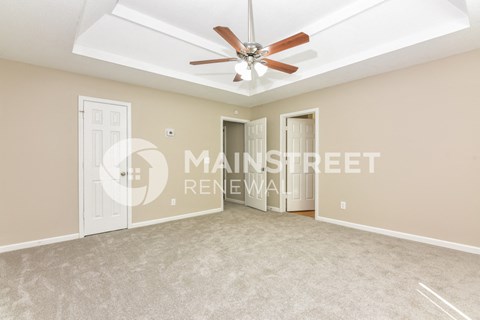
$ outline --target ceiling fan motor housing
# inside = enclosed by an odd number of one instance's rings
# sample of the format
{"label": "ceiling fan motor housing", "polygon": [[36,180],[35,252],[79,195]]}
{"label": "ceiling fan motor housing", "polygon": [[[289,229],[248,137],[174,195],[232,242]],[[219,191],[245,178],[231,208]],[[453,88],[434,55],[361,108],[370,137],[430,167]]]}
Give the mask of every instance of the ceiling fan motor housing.
{"label": "ceiling fan motor housing", "polygon": [[252,42],[245,42],[244,45],[246,49],[246,54],[249,55],[256,56],[259,51],[263,49],[263,46],[258,43]]}
{"label": "ceiling fan motor housing", "polygon": [[249,65],[250,67],[257,60],[262,58],[262,57],[267,51],[263,50],[263,46],[261,44],[253,42],[247,42],[243,43],[247,51],[243,52],[237,52],[237,56],[242,60],[246,61]]}

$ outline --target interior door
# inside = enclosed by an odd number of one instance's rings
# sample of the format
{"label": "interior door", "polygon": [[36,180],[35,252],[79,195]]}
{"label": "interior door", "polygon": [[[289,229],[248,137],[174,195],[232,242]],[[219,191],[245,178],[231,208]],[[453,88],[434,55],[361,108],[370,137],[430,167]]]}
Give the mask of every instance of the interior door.
{"label": "interior door", "polygon": [[[119,168],[105,168],[109,172],[113,172],[115,174],[100,178],[100,168],[103,164],[103,157],[105,152],[118,142],[127,138],[127,108],[122,106],[85,100],[84,105],[84,210],[84,230],[86,235],[127,228],[128,222],[126,202],[127,196],[127,171],[128,165],[127,161],[127,157],[125,148],[116,148],[113,154],[114,163],[120,163]],[[109,190],[110,194],[114,195],[113,199],[106,193],[102,179],[111,179],[108,185],[113,186],[114,190]]]}
{"label": "interior door", "polygon": [[306,168],[305,163],[305,154],[315,152],[315,125],[313,119],[288,118],[287,121],[287,152],[289,154],[287,165],[287,211],[306,211],[315,210],[315,174],[313,168]]}
{"label": "interior door", "polygon": [[262,118],[245,124],[245,152],[250,157],[251,161],[245,162],[244,165],[246,167],[245,182],[245,205],[264,211],[267,211],[267,184],[266,161],[266,146],[267,138],[266,134],[267,126],[267,118]]}

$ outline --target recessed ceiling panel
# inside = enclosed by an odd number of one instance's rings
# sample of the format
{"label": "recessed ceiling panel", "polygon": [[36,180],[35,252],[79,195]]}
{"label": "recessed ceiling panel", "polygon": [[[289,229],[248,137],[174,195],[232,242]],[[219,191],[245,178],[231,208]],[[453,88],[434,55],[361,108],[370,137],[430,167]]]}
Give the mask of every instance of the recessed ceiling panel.
{"label": "recessed ceiling panel", "polygon": [[192,66],[189,61],[221,58],[226,56],[235,57],[235,52],[212,28],[218,25],[229,26],[242,41],[247,41],[247,1],[199,1],[179,0],[174,2],[150,0],[141,1],[120,0],[112,14],[107,13],[77,39],[74,52],[123,65],[249,96],[257,94],[315,76],[364,60],[435,38],[468,27],[468,17],[461,7],[461,0],[404,0],[348,0],[308,1],[296,2],[281,0],[269,3],[262,1],[254,1],[256,40],[266,45],[303,30],[311,34],[311,42],[271,56],[271,58],[298,66],[300,70],[290,75],[270,69],[264,77],[250,82],[233,83],[235,62]]}
{"label": "recessed ceiling panel", "polygon": [[243,41],[247,41],[247,0],[234,1],[190,0],[165,1],[161,0],[90,0],[68,1],[49,0],[33,1],[2,0],[0,6],[0,58],[11,60],[190,95],[231,104],[250,106],[262,104],[322,88],[480,48],[480,5],[478,0],[359,0],[343,1],[323,0],[319,1],[253,0],[257,41],[265,45],[301,31],[311,35],[311,43],[271,56],[272,58],[298,66],[299,71],[290,76],[270,69],[263,78],[248,82],[232,83],[235,62],[211,65],[191,66],[188,61],[234,56],[235,52],[211,29],[215,26],[224,25],[232,28]]}
{"label": "recessed ceiling panel", "polygon": [[189,65],[189,61],[195,60],[199,57],[211,57],[212,53],[207,50],[189,44],[167,35],[107,14],[103,17],[77,39],[74,52],[95,58],[144,70],[176,78],[206,85],[234,92],[245,91],[244,95],[249,93],[242,84],[234,84],[232,80],[235,74],[233,70],[235,62],[219,64],[205,65],[200,68]]}
{"label": "recessed ceiling panel", "polygon": [[[255,89],[257,93],[290,83],[294,80],[301,80],[337,69],[364,60],[439,37],[468,27],[468,19],[464,13],[453,6],[449,1],[429,0],[424,0],[420,2],[416,0],[392,0],[383,3],[363,13],[349,19],[347,23],[340,23],[315,35],[308,44],[309,50],[299,47],[276,55],[282,62],[299,65],[298,79],[284,77],[273,86],[267,79],[260,79]],[[263,88],[263,83],[267,83],[268,89]],[[416,10],[410,10],[415,6]],[[397,17],[408,17],[401,19]]]}
{"label": "recessed ceiling panel", "polygon": [[[248,35],[247,26],[247,21],[248,4],[247,0],[225,0],[221,1],[213,0],[191,1],[192,0],[157,1],[119,0],[120,4],[182,29],[186,30],[204,38],[223,45],[222,40],[213,32],[212,28],[219,25],[228,26],[242,39],[246,40]],[[281,0],[270,1],[260,0],[253,0],[253,5],[256,35],[257,42],[267,45],[286,37],[306,26],[316,22],[343,8],[359,1],[355,0],[305,0],[301,1]]]}

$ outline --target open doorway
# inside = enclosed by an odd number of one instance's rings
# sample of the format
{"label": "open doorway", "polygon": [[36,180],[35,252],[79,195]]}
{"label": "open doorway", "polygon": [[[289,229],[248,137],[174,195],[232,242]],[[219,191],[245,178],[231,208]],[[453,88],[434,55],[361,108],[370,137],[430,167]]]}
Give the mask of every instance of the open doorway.
{"label": "open doorway", "polygon": [[224,201],[239,204],[245,204],[245,186],[243,168],[243,156],[245,149],[245,124],[240,122],[224,121],[223,123],[224,133],[223,154],[225,155],[226,161],[232,169],[228,171],[226,167],[223,170],[224,195]]}
{"label": "open doorway", "polygon": [[225,187],[225,191],[221,198],[222,210],[226,201],[238,203],[263,211],[267,211],[267,179],[266,164],[267,118],[261,118],[253,121],[224,117],[222,115],[220,125],[221,148],[226,157],[226,162],[232,170],[229,173],[227,165],[222,171],[222,181]]}
{"label": "open doorway", "polygon": [[[223,191],[221,201],[222,212],[224,209],[225,203],[227,202],[245,205],[245,185],[244,181],[245,177],[243,173],[243,167],[238,168],[238,170],[235,170],[235,152],[240,152],[240,158],[242,159],[237,160],[238,166],[243,165],[243,153],[245,150],[245,126],[250,120],[233,118],[223,116],[220,118],[221,132],[221,151],[225,156],[224,167],[221,173],[223,186]],[[231,174],[227,169],[226,163],[231,166],[233,171],[237,171],[238,174]],[[233,192],[229,186],[230,183],[234,183],[235,186],[241,185],[240,188],[233,188]],[[234,180],[240,180],[240,184],[239,182]]]}
{"label": "open doorway", "polygon": [[313,153],[318,153],[318,110],[314,109],[295,113],[281,115],[282,130],[281,139],[281,147],[286,155],[281,177],[283,187],[286,192],[282,195],[281,202],[281,211],[287,212],[313,218],[317,218],[318,198],[318,176],[312,167],[306,163],[315,160],[306,158],[311,157]]}

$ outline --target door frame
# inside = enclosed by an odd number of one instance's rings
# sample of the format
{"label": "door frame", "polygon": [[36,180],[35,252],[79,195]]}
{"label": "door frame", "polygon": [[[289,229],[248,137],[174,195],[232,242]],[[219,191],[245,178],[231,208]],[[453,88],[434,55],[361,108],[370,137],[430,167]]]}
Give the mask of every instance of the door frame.
{"label": "door frame", "polygon": [[[224,143],[223,134],[223,129],[224,121],[245,124],[251,121],[251,120],[244,119],[225,116],[221,116],[220,119],[220,151],[224,153],[223,147]],[[221,206],[221,211],[224,211],[224,202],[223,193],[220,194]],[[223,186],[224,177],[224,171],[222,168],[221,173],[221,182]]]}
{"label": "door frame", "polygon": [[[320,146],[319,135],[320,137],[319,118],[319,108],[314,108],[288,113],[280,114],[280,152],[283,156],[286,152],[287,130],[286,131],[287,123],[287,119],[290,118],[312,114],[314,114],[315,119],[315,153],[319,155]],[[287,189],[286,178],[286,158],[282,156],[280,160],[282,170],[280,172],[280,212],[286,212],[286,201],[287,197],[286,193]],[[315,176],[315,219],[320,219],[319,204],[319,172]]]}
{"label": "door frame", "polygon": [[[78,192],[79,233],[79,238],[85,237],[84,224],[84,169],[83,165],[84,153],[84,105],[86,101],[115,105],[127,108],[127,139],[132,139],[131,110],[131,103],[99,98],[84,96],[79,96],[78,99],[78,188],[79,194]],[[132,228],[132,211],[131,202],[132,196],[131,192],[132,186],[132,181],[127,178],[127,229]],[[129,141],[127,145],[127,154],[131,155],[131,145]],[[127,170],[131,165],[131,157],[127,156]]]}
{"label": "door frame", "polygon": [[[227,138],[226,133],[227,128],[225,124],[223,124],[223,127],[222,148],[223,153],[226,155],[227,151],[227,147],[226,142]],[[225,168],[223,168],[222,171],[222,184],[223,188],[226,188],[226,183]],[[225,201],[226,197],[226,193],[223,193],[223,201]]]}

